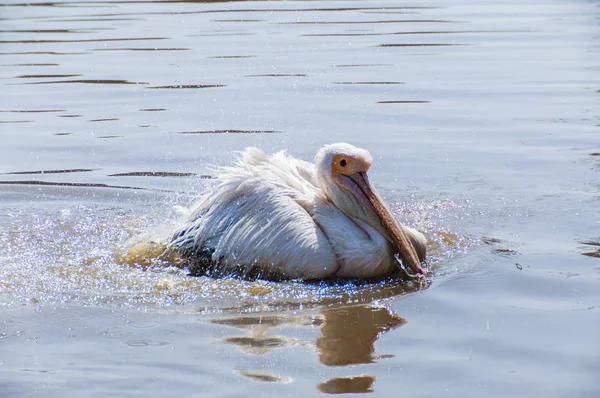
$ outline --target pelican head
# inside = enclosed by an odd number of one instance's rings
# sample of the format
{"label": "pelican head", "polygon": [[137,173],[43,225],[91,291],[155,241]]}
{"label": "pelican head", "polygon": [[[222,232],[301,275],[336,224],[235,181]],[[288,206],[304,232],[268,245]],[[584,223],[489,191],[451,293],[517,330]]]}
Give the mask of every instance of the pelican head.
{"label": "pelican head", "polygon": [[350,217],[356,218],[370,225],[392,243],[402,260],[403,264],[415,274],[424,274],[419,261],[424,258],[424,248],[419,248],[420,254],[416,251],[404,228],[395,218],[387,206],[370,183],[366,174],[372,163],[372,157],[369,152],[346,143],[338,143],[325,146],[318,152],[315,160],[318,184],[329,200]]}

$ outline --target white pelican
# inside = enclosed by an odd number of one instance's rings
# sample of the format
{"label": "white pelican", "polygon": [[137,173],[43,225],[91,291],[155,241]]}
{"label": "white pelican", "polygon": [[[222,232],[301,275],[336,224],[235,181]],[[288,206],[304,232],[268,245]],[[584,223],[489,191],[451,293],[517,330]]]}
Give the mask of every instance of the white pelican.
{"label": "white pelican", "polygon": [[399,265],[396,254],[413,274],[423,274],[420,262],[424,260],[426,252],[426,239],[422,234],[399,223],[369,181],[366,173],[373,162],[369,152],[346,143],[326,145],[317,153],[314,165],[287,155],[284,151],[267,156],[258,148],[245,148],[234,167],[221,168],[216,187],[203,195],[193,209],[187,223],[173,234],[168,246],[187,255],[214,274],[233,274],[273,279],[294,279],[317,280],[329,278],[364,278],[388,276],[396,271]]}

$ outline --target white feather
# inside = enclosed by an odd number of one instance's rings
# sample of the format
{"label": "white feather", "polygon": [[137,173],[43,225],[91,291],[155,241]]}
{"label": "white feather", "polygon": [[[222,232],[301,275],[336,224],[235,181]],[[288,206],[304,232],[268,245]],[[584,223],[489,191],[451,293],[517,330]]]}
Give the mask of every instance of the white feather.
{"label": "white feather", "polygon": [[[322,279],[332,277],[373,277],[389,275],[397,269],[392,244],[378,231],[379,223],[374,227],[340,209],[335,202],[335,193],[322,185],[331,183],[325,178],[327,166],[320,165],[332,153],[346,152],[350,155],[367,157],[370,165],[371,158],[367,152],[347,144],[337,144],[323,148],[317,156],[318,171],[313,164],[289,156],[283,151],[267,157],[259,148],[248,148],[241,153],[235,165],[218,169],[218,184],[203,196],[193,208],[188,223],[172,235],[169,246],[193,255],[210,255],[211,261],[219,272],[247,275],[254,272],[268,278]],[[424,241],[424,236],[411,229],[409,235],[413,241]]]}

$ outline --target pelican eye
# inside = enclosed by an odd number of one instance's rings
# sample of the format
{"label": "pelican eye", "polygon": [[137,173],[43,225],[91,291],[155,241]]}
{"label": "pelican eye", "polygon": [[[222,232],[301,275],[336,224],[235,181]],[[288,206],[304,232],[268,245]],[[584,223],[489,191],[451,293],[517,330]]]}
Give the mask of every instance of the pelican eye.
{"label": "pelican eye", "polygon": [[342,159],[339,164],[340,164],[341,167],[345,167],[347,165],[347,161],[344,159]]}

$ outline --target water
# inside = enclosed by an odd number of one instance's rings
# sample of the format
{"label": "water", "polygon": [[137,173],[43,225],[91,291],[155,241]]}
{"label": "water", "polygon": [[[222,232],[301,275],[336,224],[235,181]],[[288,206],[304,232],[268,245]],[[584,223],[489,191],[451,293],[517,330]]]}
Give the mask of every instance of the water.
{"label": "water", "polygon": [[[599,63],[600,7],[593,1],[418,2],[355,1],[187,2],[6,2],[0,5],[0,298],[0,397],[219,395],[306,396],[321,394],[370,392],[382,396],[598,396],[597,376],[600,371],[600,226]],[[375,160],[369,176],[402,222],[426,230],[435,275],[422,287],[394,281],[376,283],[312,284],[194,278],[166,263],[143,268],[124,263],[119,256],[135,241],[166,236],[179,219],[175,206],[187,205],[212,182],[210,165],[227,165],[234,151],[253,144],[268,152],[284,149],[308,161],[324,143],[345,141],[370,150]]]}

